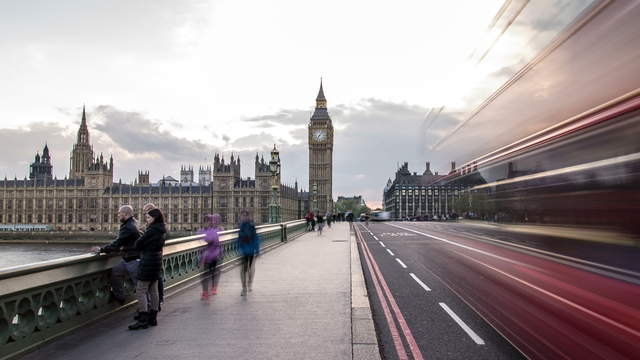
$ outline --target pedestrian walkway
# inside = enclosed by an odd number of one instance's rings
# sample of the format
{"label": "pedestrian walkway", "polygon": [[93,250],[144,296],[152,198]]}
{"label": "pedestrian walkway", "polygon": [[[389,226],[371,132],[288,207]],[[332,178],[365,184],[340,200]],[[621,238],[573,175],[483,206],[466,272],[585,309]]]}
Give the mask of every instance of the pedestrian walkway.
{"label": "pedestrian walkway", "polygon": [[222,274],[217,294],[207,302],[200,300],[201,289],[199,284],[168,298],[158,318],[159,326],[140,331],[128,331],[127,326],[131,321],[133,312],[121,313],[58,340],[26,356],[25,359],[164,359],[352,359],[350,237],[348,223],[337,223],[331,228],[326,228],[321,237],[313,231],[258,257],[253,290],[242,298],[239,271],[237,267]]}

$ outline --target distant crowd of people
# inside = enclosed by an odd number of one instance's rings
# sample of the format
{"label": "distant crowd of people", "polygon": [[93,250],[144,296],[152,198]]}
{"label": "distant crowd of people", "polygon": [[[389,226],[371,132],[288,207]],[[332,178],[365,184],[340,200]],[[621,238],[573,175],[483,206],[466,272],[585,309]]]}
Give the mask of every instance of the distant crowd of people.
{"label": "distant crowd of people", "polygon": [[[121,224],[117,237],[110,244],[92,249],[96,254],[120,252],[122,258],[119,264],[111,269],[111,297],[115,301],[123,305],[126,299],[124,288],[125,277],[129,277],[134,282],[138,306],[134,324],[129,325],[130,330],[144,329],[158,325],[157,316],[164,301],[163,250],[167,232],[163,212],[150,202],[143,207],[146,227],[140,228],[134,216],[134,210],[131,205],[120,206],[117,216]],[[203,235],[206,246],[200,258],[200,266],[204,268],[201,280],[202,290],[201,300],[208,301],[211,294],[216,296],[220,273],[219,265],[224,257],[223,248],[219,240],[221,218],[219,214],[210,214],[205,217],[205,227],[198,232]],[[241,267],[242,297],[252,290],[256,259],[260,252],[260,239],[255,226],[248,211],[242,211],[239,225],[238,246],[242,254]]]}

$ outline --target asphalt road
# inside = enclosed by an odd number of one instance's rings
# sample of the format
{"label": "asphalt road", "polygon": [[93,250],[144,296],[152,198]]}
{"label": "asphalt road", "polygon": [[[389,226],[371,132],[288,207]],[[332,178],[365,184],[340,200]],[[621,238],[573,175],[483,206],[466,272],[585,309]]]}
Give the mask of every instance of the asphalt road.
{"label": "asphalt road", "polygon": [[564,358],[615,359],[640,358],[640,287],[635,283],[620,279],[620,274],[598,264],[540,249],[525,243],[528,238],[513,234],[499,234],[463,224],[391,222],[387,223],[371,223],[367,229],[360,222],[356,225],[363,240],[359,245],[383,358],[390,359],[518,359],[528,357],[534,359]]}

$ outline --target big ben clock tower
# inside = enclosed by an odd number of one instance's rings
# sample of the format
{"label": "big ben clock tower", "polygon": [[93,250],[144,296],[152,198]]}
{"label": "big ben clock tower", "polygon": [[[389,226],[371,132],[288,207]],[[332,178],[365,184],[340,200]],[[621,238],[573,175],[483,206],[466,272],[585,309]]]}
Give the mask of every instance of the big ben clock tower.
{"label": "big ben clock tower", "polygon": [[308,127],[309,161],[309,191],[310,207],[315,213],[324,215],[328,211],[332,211],[332,168],[333,162],[332,158],[333,148],[333,129],[332,122],[327,110],[326,102],[321,81],[320,88],[316,100],[316,108],[310,120]]}

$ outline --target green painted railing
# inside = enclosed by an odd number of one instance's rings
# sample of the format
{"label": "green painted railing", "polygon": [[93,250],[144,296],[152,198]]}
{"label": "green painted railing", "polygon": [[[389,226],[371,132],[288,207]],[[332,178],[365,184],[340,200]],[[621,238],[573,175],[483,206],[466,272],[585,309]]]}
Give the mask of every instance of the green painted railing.
{"label": "green painted railing", "polygon": [[[130,278],[125,281],[126,305],[122,306],[109,300],[110,287],[109,270],[121,261],[119,256],[84,254],[58,259],[13,267],[0,270],[0,359],[9,359],[20,355],[77,328],[110,314],[134,303],[133,283]],[[163,265],[165,281],[165,289],[169,290],[200,276],[202,272],[199,261],[202,252],[206,245],[201,234],[167,241],[163,253]],[[266,249],[293,238],[305,232],[306,222],[300,220],[284,223],[258,226],[257,231],[261,238],[261,248]],[[240,254],[237,239],[238,229],[221,232],[220,239],[224,249],[223,265],[239,260]]]}

